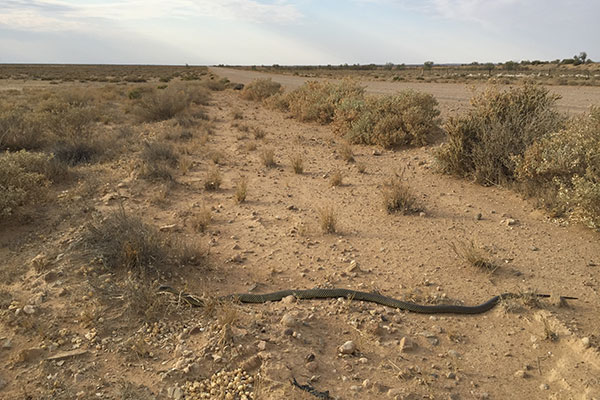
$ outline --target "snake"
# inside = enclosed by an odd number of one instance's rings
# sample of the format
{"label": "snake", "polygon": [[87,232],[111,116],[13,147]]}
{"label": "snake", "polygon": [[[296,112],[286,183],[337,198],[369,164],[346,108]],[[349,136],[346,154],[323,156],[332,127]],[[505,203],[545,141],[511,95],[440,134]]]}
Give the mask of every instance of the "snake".
{"label": "snake", "polygon": [[[243,293],[233,294],[217,297],[218,302],[263,303],[281,300],[286,297],[292,296],[298,299],[316,299],[343,298],[374,303],[389,307],[416,313],[429,314],[479,314],[484,313],[492,309],[503,299],[532,297],[539,298],[548,298],[552,296],[545,294],[531,293],[527,294],[507,293],[494,296],[485,302],[474,306],[445,304],[427,305],[400,300],[377,293],[360,291],[342,288],[317,288],[313,289],[284,290],[261,294]],[[204,300],[194,295],[180,291],[166,285],[161,285],[158,289],[158,293],[170,293],[194,307],[202,307],[206,304]],[[567,296],[560,296],[561,301],[578,298]]]}

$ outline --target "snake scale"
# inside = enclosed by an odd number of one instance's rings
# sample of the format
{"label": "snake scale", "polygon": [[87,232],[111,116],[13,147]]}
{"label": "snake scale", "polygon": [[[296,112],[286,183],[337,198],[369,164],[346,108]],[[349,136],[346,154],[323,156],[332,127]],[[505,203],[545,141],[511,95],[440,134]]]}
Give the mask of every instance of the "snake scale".
{"label": "snake scale", "polygon": [[[375,303],[390,307],[417,313],[432,314],[444,313],[459,314],[478,314],[486,312],[496,306],[500,300],[510,298],[522,298],[528,296],[547,298],[551,295],[543,294],[523,294],[507,293],[495,296],[483,303],[473,306],[441,304],[437,305],[425,305],[399,300],[376,293],[365,292],[340,288],[315,288],[317,289],[293,290],[285,290],[262,294],[241,293],[219,297],[217,301],[231,301],[245,303],[264,303],[272,301],[279,301],[288,296],[293,296],[299,299],[313,299],[344,298]],[[203,300],[193,295],[179,291],[169,286],[164,285],[157,288],[159,292],[173,294],[193,306],[201,307],[205,304]],[[575,297],[560,296],[561,300],[576,299]]]}

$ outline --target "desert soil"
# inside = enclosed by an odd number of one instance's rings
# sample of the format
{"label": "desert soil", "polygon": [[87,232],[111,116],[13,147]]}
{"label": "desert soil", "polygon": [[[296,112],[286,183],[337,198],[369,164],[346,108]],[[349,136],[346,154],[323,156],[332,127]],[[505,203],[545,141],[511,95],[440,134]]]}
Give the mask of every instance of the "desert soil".
{"label": "desert soil", "polygon": [[[127,163],[111,165],[112,182],[101,187],[90,203],[73,215],[69,205],[78,200],[69,187],[60,195],[61,203],[27,223],[4,226],[0,239],[1,268],[18,270],[17,277],[0,284],[3,295],[12,299],[1,307],[22,310],[0,329],[0,398],[115,398],[220,398],[193,394],[193,382],[201,382],[219,371],[243,368],[253,377],[252,398],[257,399],[316,399],[289,384],[292,377],[336,399],[600,399],[599,310],[600,243],[598,233],[576,224],[552,219],[513,192],[500,187],[485,187],[436,173],[432,147],[397,151],[355,145],[353,164],[340,157],[340,141],[328,127],[297,122],[286,115],[240,99],[238,91],[215,92],[208,112],[216,127],[207,144],[190,146],[191,167],[157,202],[158,188],[138,179]],[[211,313],[176,305],[156,323],[127,325],[126,317],[95,297],[113,298],[111,279],[123,279],[112,273],[96,273],[75,244],[93,212],[107,214],[123,203],[128,212],[140,214],[148,222],[183,235],[210,249],[209,266],[177,270],[163,282],[207,298],[243,291],[257,293],[294,288],[337,287],[379,292],[397,298],[429,303],[478,304],[502,292],[533,292],[553,294],[552,299],[534,305],[508,301],[482,315],[422,315],[344,299],[281,302],[255,305],[226,304]],[[424,212],[411,215],[390,215],[384,210],[381,192],[386,182],[397,172],[414,192]],[[370,91],[381,92],[409,86],[436,94],[446,115],[464,106],[470,93],[463,85],[367,83]],[[452,249],[452,244],[471,243],[486,250],[498,267],[492,274],[465,264]],[[584,110],[591,101],[599,104],[600,88],[551,87],[564,96],[560,107]],[[207,193],[202,184],[211,165],[210,153],[221,152],[222,189]],[[205,234],[194,231],[191,217],[203,204],[212,208],[214,220]],[[319,226],[318,211],[332,206],[338,221],[337,234],[323,234]],[[169,121],[136,127],[140,140],[174,129]],[[259,75],[249,72],[214,68],[215,72],[237,82],[247,82]],[[249,184],[246,203],[234,202],[235,184],[243,175]],[[277,165],[271,169],[262,165],[261,152],[273,148]],[[295,175],[290,166],[290,156],[302,155],[305,172]],[[289,88],[301,83],[301,77],[272,76]],[[337,170],[343,174],[343,185],[332,188],[329,177]],[[349,340],[357,346],[351,354],[340,354],[339,347]],[[562,305],[557,295],[579,297]],[[261,140],[254,137],[254,127],[267,133]],[[32,303],[30,316],[22,306]],[[234,120],[233,109],[244,117]]]}

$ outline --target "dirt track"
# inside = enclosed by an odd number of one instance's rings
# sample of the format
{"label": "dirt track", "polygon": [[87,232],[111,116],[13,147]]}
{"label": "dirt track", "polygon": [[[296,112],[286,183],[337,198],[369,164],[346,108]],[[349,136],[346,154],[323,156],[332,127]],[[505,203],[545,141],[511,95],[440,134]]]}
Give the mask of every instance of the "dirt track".
{"label": "dirt track", "polygon": [[[474,87],[482,87],[481,83],[476,86],[470,84],[454,83],[429,83],[409,82],[363,81],[367,88],[367,92],[375,94],[390,94],[405,89],[413,89],[433,94],[439,102],[444,118],[453,112],[462,110],[468,107]],[[557,103],[560,110],[572,113],[578,113],[586,111],[591,105],[600,104],[600,87],[550,86],[551,91],[562,97]],[[307,78],[299,76],[266,73],[228,68],[216,68],[211,68],[214,73],[235,82],[246,84],[257,78],[270,78],[280,83],[288,90],[298,87],[308,80],[314,80],[320,78]]]}

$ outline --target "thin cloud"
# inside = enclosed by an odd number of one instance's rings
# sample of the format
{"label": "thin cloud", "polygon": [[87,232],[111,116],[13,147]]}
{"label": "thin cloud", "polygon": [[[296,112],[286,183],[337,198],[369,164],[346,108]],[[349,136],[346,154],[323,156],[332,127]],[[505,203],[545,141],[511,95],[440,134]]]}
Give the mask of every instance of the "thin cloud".
{"label": "thin cloud", "polygon": [[173,0],[168,2],[161,0],[141,0],[113,1],[87,4],[80,1],[70,0],[5,0],[6,2],[0,11],[0,25],[10,29],[23,30],[46,30],[53,31],[78,29],[88,24],[105,20],[116,22],[156,19],[173,18],[190,19],[200,17],[206,17],[216,19],[261,23],[262,22],[281,24],[291,23],[302,18],[302,14],[294,5],[279,1],[265,3],[252,0]]}

